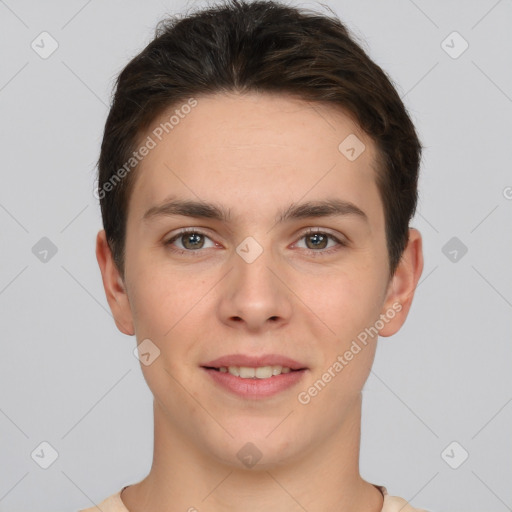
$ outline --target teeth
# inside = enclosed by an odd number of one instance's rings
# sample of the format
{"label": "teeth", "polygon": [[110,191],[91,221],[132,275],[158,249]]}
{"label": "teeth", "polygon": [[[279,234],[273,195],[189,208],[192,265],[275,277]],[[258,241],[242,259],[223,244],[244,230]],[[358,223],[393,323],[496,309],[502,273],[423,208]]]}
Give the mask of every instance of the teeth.
{"label": "teeth", "polygon": [[230,374],[244,379],[253,378],[264,379],[286,373],[290,373],[291,369],[287,367],[283,367],[279,365],[273,366],[267,366],[254,368],[250,367],[236,367],[238,366],[220,367],[219,370],[220,372],[225,373],[229,372]]}
{"label": "teeth", "polygon": [[246,367],[240,367],[239,370],[239,376],[242,378],[254,378],[255,376],[255,370],[254,368]]}
{"label": "teeth", "polygon": [[272,366],[272,375],[278,375],[282,373],[283,367],[281,366]]}
{"label": "teeth", "polygon": [[229,366],[228,369],[229,373],[235,376],[240,376],[239,368],[237,367]]}
{"label": "teeth", "polygon": [[255,373],[255,377],[261,379],[268,378],[273,376],[273,370],[271,366],[267,366],[263,367],[260,367],[256,368]]}

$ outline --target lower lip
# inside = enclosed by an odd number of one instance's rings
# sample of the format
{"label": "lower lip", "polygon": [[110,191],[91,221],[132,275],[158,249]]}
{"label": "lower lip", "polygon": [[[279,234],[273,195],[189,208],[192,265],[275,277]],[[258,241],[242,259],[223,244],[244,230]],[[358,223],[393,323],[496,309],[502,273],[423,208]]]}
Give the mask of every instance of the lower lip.
{"label": "lower lip", "polygon": [[245,379],[235,376],[229,373],[224,373],[217,370],[209,369],[202,367],[211,377],[215,382],[232,393],[244,398],[251,399],[267,398],[275,395],[297,384],[303,377],[306,370],[293,371],[264,379],[251,378]]}

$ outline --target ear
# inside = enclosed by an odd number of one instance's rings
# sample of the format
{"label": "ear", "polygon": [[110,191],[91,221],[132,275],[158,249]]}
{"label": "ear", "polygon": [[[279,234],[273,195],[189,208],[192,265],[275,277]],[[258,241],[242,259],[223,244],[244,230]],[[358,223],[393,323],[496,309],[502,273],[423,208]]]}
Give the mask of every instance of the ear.
{"label": "ear", "polygon": [[385,315],[388,320],[385,324],[383,328],[379,330],[379,335],[385,337],[393,335],[401,328],[405,321],[409,312],[417,285],[423,269],[423,263],[422,240],[420,232],[413,228],[409,228],[409,239],[398,266],[389,284],[387,294],[381,314]]}
{"label": "ear", "polygon": [[98,231],[96,242],[96,256],[100,269],[104,288],[107,300],[113,315],[117,328],[125,334],[130,335],[134,334],[133,320],[129,301],[124,282],[117,268],[107,241],[105,230]]}

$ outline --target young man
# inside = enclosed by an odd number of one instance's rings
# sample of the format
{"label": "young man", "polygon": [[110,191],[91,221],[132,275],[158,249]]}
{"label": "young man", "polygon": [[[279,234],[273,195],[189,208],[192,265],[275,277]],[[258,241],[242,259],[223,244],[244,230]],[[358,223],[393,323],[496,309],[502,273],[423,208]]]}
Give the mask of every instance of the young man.
{"label": "young man", "polygon": [[107,299],[119,330],[136,338],[144,377],[154,396],[154,457],[150,473],[142,481],[128,485],[98,505],[103,512],[183,511],[376,512],[417,511],[402,498],[389,496],[385,487],[366,482],[359,474],[361,392],[373,362],[378,337],[396,333],[406,319],[423,265],[420,233],[408,226],[415,209],[421,146],[407,112],[386,75],[351,38],[339,20],[276,3],[231,1],[161,25],[153,42],[120,73],[101,148],[98,191],[105,229],[98,233],[96,251]]}

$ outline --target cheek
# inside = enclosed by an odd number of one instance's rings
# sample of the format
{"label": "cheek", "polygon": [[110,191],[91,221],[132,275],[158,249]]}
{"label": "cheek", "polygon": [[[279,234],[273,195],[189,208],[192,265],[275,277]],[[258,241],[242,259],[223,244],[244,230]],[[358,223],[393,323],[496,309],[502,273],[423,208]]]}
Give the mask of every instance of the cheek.
{"label": "cheek", "polygon": [[175,310],[169,307],[170,296],[171,298],[177,291],[169,288],[168,283],[154,275],[139,274],[137,282],[131,291],[130,302],[134,316],[134,322],[136,326],[137,333],[145,337],[154,338],[161,338],[173,326],[173,315],[168,313]]}
{"label": "cheek", "polygon": [[[319,357],[318,364],[308,383],[302,389],[302,398],[311,401],[307,406],[310,413],[324,415],[326,410],[334,409],[341,412],[348,410],[350,403],[358,397],[369,375],[374,358],[377,338],[369,336],[367,329],[372,326],[379,317],[380,307],[381,288],[375,285],[378,276],[368,275],[363,279],[361,274],[352,273],[348,275],[339,275],[336,279],[332,278],[319,289],[309,295],[307,301],[321,321],[313,320],[318,324],[324,324],[329,327],[329,331],[322,329],[323,336],[317,333],[316,340]],[[344,418],[338,415],[326,420],[325,429],[333,428]]]}
{"label": "cheek", "polygon": [[130,302],[137,331],[144,337],[153,337],[160,339],[172,337],[174,331],[178,330],[186,324],[187,318],[193,311],[210,285],[208,277],[202,278],[193,275],[176,265],[172,266],[160,258],[153,258],[140,252],[132,255],[130,270]]}
{"label": "cheek", "polygon": [[348,338],[355,336],[362,330],[378,318],[384,295],[384,286],[382,282],[382,276],[370,268],[352,266],[351,268],[342,270],[336,269],[328,270],[324,276],[317,275],[313,278],[296,284],[297,294],[301,299],[304,305],[314,313],[319,321],[329,328],[330,340],[334,340],[341,347],[346,343]]}
{"label": "cheek", "polygon": [[[153,265],[147,265],[147,271],[138,272],[137,282],[132,288],[131,301],[138,343],[149,338],[156,348],[157,357],[148,365],[140,364],[145,379],[155,398],[161,402],[168,414],[173,414],[177,411],[183,411],[186,403],[188,417],[194,415],[195,403],[189,401],[183,389],[184,376],[189,369],[183,363],[189,361],[189,354],[194,348],[197,323],[194,319],[194,314],[204,314],[200,309],[202,305],[201,298],[205,293],[200,286],[204,280],[196,280],[188,279],[174,270],[172,274]],[[174,416],[172,421],[179,421]],[[206,281],[203,286],[208,287]]]}

